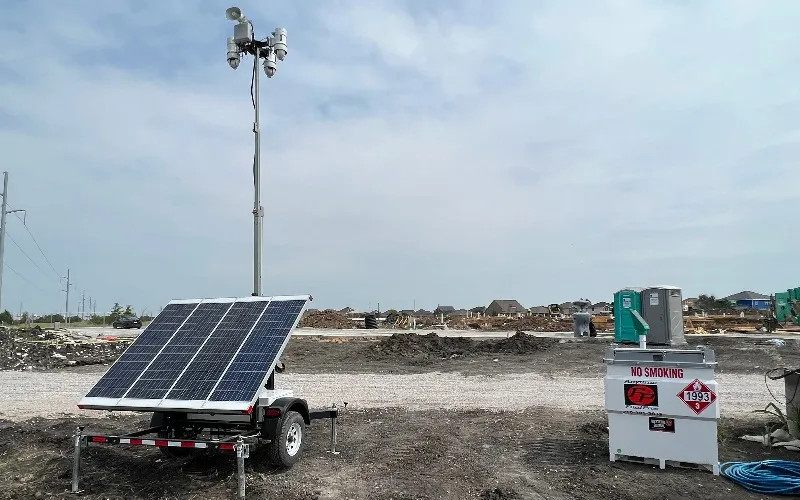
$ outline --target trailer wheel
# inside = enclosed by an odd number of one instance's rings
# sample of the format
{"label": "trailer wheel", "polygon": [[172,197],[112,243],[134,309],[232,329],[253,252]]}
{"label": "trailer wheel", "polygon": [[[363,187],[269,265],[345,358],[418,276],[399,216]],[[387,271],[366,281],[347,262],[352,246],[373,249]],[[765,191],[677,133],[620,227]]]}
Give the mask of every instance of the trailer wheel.
{"label": "trailer wheel", "polygon": [[277,435],[274,441],[268,445],[267,455],[269,462],[280,468],[287,469],[292,467],[299,459],[302,453],[304,446],[304,439],[305,423],[302,416],[298,412],[290,411],[285,414],[279,427]]}
{"label": "trailer wheel", "polygon": [[[191,454],[193,450],[189,448],[167,447],[158,446],[160,452],[166,457],[172,459],[176,459],[185,457]],[[169,418],[165,413],[160,412],[156,412],[152,415],[150,426],[152,427],[161,426],[168,422]],[[168,432],[159,432],[159,437],[164,438],[170,438]]]}

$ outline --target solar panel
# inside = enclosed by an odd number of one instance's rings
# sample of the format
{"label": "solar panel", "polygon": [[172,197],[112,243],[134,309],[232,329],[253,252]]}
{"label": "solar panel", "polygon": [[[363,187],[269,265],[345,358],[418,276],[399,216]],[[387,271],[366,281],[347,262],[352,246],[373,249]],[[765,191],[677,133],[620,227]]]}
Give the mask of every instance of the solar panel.
{"label": "solar panel", "polygon": [[169,303],[137,338],[86,396],[88,397],[121,398],[129,388],[158,354],[161,348],[195,309],[198,303]]}
{"label": "solar panel", "polygon": [[183,300],[170,302],[81,401],[78,405],[84,408],[115,409],[217,411],[243,411],[251,407],[285,347],[310,296],[277,296],[228,299]]}

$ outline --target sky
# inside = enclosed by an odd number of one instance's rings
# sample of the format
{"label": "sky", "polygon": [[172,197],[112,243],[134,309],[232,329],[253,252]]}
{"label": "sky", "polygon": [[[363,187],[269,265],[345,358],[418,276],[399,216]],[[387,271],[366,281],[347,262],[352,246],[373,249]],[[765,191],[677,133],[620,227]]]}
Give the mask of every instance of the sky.
{"label": "sky", "polygon": [[[800,198],[800,3],[789,1],[547,1],[298,0],[238,4],[262,37],[280,25],[288,30],[289,53],[273,79],[261,78],[264,229],[264,295],[313,294],[313,307],[396,308],[487,305],[492,299],[515,299],[528,306],[583,298],[610,301],[614,291],[627,286],[677,285],[686,297],[708,292],[722,297],[745,289],[770,293],[797,286],[798,210]],[[9,209],[25,209],[26,226],[13,214],[8,217],[1,307],[38,313],[64,310],[63,277],[69,268],[72,282],[70,312],[83,291],[105,311],[116,301],[153,314],[172,298],[246,296],[252,292],[253,114],[249,92],[252,57],[233,72],[226,63],[226,39],[234,30],[223,14],[229,4],[216,1],[3,1],[0,10],[0,169],[9,171]]]}

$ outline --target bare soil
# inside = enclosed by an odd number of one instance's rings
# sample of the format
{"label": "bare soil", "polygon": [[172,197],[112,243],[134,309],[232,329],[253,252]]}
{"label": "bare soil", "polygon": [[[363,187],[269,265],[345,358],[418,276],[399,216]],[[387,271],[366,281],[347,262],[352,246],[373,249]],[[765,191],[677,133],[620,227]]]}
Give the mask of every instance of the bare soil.
{"label": "bare soil", "polygon": [[[340,418],[339,456],[328,455],[328,426],[318,422],[307,429],[304,457],[291,471],[277,471],[266,465],[263,450],[253,452],[247,463],[248,498],[279,498],[287,500],[363,499],[378,500],[434,499],[553,499],[620,500],[646,498],[671,499],[695,498],[728,500],[760,498],[709,472],[669,468],[663,471],[648,465],[608,461],[606,421],[603,412],[573,413],[533,407],[522,412],[369,410],[344,412]],[[166,459],[155,448],[100,445],[92,445],[83,455],[81,485],[86,499],[127,498],[228,499],[236,496],[235,460],[231,454],[201,453],[182,459]],[[78,422],[71,419],[48,420],[35,419],[20,423],[0,422],[0,499],[69,498],[72,447],[70,437]],[[795,454],[735,439],[736,435],[763,430],[763,420],[722,420],[720,428],[720,460],[795,459]],[[88,431],[119,432],[147,424],[145,416],[127,416],[83,421]]]}
{"label": "bare soil", "polygon": [[[570,374],[583,376],[604,374],[605,366],[602,362],[605,350],[611,343],[611,339],[560,340],[517,334],[507,339],[479,339],[451,337],[439,337],[434,334],[397,334],[380,339],[365,338],[293,337],[282,357],[290,373],[393,373],[458,372],[468,375],[513,373]],[[714,349],[719,365],[717,371],[721,373],[762,373],[773,367],[800,367],[800,339],[785,340],[783,346],[764,342],[770,337],[755,333],[752,339],[702,335],[686,335],[689,346],[704,345]]]}

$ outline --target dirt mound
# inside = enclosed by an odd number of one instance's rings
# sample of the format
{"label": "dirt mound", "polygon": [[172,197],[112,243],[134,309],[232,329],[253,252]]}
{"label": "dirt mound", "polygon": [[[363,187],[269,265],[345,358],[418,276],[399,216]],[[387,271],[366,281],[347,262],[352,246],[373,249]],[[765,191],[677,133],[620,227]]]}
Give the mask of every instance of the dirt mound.
{"label": "dirt mound", "polygon": [[446,358],[488,353],[522,354],[545,350],[556,342],[552,339],[538,338],[519,332],[508,338],[479,340],[463,337],[441,337],[432,332],[426,335],[409,334],[403,333],[384,338],[372,346],[373,351],[384,356],[398,356],[408,358],[431,357]]}
{"label": "dirt mound", "polygon": [[38,326],[30,329],[0,329],[0,370],[49,369],[71,366],[110,363],[117,359],[128,346],[130,342],[120,340],[110,341],[90,339],[85,337],[76,337],[67,332],[41,330]]}
{"label": "dirt mound", "polygon": [[522,331],[553,332],[568,331],[572,331],[573,327],[573,323],[571,319],[560,319],[534,316],[528,316],[511,321],[502,325],[501,328],[505,330]]}
{"label": "dirt mound", "polygon": [[334,329],[351,329],[357,327],[356,323],[351,320],[345,315],[335,311],[329,310],[324,311],[313,312],[306,315],[302,318],[299,324],[300,327]]}

